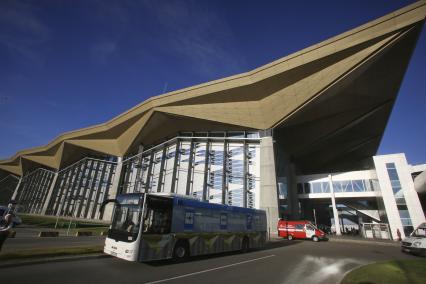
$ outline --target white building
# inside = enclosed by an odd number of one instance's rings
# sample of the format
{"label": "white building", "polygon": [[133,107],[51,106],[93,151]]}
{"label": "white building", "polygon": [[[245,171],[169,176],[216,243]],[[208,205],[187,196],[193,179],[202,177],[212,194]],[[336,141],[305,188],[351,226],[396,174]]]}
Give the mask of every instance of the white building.
{"label": "white building", "polygon": [[[318,214],[327,214],[324,209],[330,208],[331,225],[337,234],[345,232],[345,228],[357,227],[363,223],[388,224],[392,238],[397,240],[397,229],[403,237],[408,234],[416,227],[426,221],[424,213],[419,198],[419,194],[416,190],[415,184],[417,173],[423,173],[417,177],[422,178],[426,169],[426,164],[413,166],[408,164],[404,154],[373,156],[374,168],[369,170],[297,176],[298,198],[301,216],[314,220],[319,218]],[[386,238],[386,227],[382,226],[382,236],[372,228],[372,236],[368,231],[366,237]],[[348,214],[354,214],[355,220],[347,217],[341,217]],[[280,199],[285,199],[285,194],[280,194]],[[372,227],[381,228],[377,225]]]}

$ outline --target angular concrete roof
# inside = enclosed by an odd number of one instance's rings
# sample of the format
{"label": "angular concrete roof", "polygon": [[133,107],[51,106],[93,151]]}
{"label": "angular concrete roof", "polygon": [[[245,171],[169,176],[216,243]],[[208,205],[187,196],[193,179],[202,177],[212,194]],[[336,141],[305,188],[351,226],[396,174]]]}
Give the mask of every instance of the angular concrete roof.
{"label": "angular concrete roof", "polygon": [[[266,129],[270,128],[285,129],[285,133],[301,134],[290,126],[303,125],[304,120],[319,118],[325,123],[315,128],[315,123],[310,126],[310,133],[325,132],[329,134],[317,134],[318,139],[309,142],[314,149],[320,144],[328,141],[325,136],[341,137],[338,132],[363,117],[379,113],[379,123],[370,125],[377,131],[358,132],[362,139],[358,144],[350,145],[344,141],[336,146],[359,147],[372,154],[378,146],[404,73],[426,15],[426,1],[419,1],[364,25],[248,72],[157,96],[149,99],[105,123],[62,134],[47,145],[20,151],[10,158],[0,161],[0,169],[18,175],[34,167],[43,166],[55,169],[59,169],[76,159],[90,153],[100,153],[117,156],[123,156],[134,150],[140,144],[148,145],[184,130]],[[387,92],[383,95],[364,97],[364,103],[355,95],[351,97],[348,90],[367,88],[372,85],[377,92]],[[380,68],[372,73],[379,77],[359,79],[365,72],[374,69],[376,64],[380,64]],[[303,162],[304,150],[296,145],[290,145],[291,150],[299,153],[295,156]],[[339,119],[333,119],[337,114],[326,109],[332,106],[335,101],[334,108],[341,108]],[[395,69],[394,76],[386,77],[383,71]],[[317,107],[330,96],[334,99]],[[327,131],[326,125],[330,125],[332,130]],[[320,146],[316,152],[322,151]],[[352,109],[352,104],[358,106]]]}

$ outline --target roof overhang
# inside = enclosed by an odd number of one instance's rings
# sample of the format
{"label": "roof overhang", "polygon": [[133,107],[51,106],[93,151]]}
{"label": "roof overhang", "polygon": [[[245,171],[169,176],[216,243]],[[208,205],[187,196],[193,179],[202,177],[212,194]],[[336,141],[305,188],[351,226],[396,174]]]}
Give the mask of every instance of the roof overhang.
{"label": "roof overhang", "polygon": [[[286,143],[296,159],[309,171],[322,167],[333,168],[355,160],[359,161],[374,154],[378,146],[412,51],[426,15],[426,1],[419,1],[378,19],[325,41],[248,72],[150,98],[126,112],[103,124],[63,134],[44,146],[21,151],[9,159],[0,161],[0,169],[20,176],[29,162],[57,170],[78,157],[92,153],[100,153],[116,156],[123,156],[133,151],[141,143],[146,145],[154,141],[151,134],[155,134],[157,140],[172,135],[180,128],[198,124],[210,128],[228,130],[232,127],[236,129],[260,129],[277,128],[286,138]],[[170,126],[175,120],[179,123]]]}

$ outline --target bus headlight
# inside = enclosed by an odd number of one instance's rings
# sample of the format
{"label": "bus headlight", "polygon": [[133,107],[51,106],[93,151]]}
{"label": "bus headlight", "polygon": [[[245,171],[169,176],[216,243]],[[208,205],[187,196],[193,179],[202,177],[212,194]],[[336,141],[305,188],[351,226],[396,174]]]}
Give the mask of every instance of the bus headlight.
{"label": "bus headlight", "polygon": [[414,247],[420,247],[421,246],[421,242],[415,242],[411,245]]}
{"label": "bus headlight", "polygon": [[133,253],[133,250],[125,250],[125,253]]}

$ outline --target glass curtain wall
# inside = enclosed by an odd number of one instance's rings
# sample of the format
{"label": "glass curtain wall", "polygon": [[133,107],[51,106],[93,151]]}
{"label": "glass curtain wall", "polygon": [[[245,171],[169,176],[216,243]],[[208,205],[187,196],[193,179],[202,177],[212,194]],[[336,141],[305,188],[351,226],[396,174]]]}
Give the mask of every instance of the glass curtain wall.
{"label": "glass curtain wall", "polygon": [[[347,180],[337,181],[333,180],[333,189],[335,193],[356,192],[364,192],[379,191],[379,185],[378,180],[374,179],[364,179],[362,180]],[[329,181],[322,182],[318,181],[310,181],[312,182],[298,183],[297,186],[297,190],[298,194],[326,193],[330,193]]]}
{"label": "glass curtain wall", "polygon": [[16,200],[17,200],[20,212],[26,213],[37,214],[41,213],[41,211],[46,200],[47,196],[49,190],[54,177],[54,172],[41,168],[39,168],[23,177],[19,188]]}
{"label": "glass curtain wall", "polygon": [[7,205],[11,199],[15,190],[16,186],[18,185],[19,179],[18,177],[11,175],[7,175],[7,176],[0,180],[0,204],[5,205]]}
{"label": "glass curtain wall", "polygon": [[164,143],[153,147],[137,155],[124,160],[120,188],[120,193],[145,192],[165,192],[191,196],[205,201],[243,207],[256,207],[256,195],[259,189],[259,142],[260,142],[258,133],[252,132],[208,132],[196,133],[183,133],[179,136]]}
{"label": "glass curtain wall", "polygon": [[112,159],[104,160],[89,158],[85,158],[64,169],[58,173],[58,177],[48,206],[46,214],[58,216],[68,216],[77,218],[102,219],[102,215],[99,211],[101,203],[108,197],[108,193],[111,188],[116,168],[116,163]]}
{"label": "glass curtain wall", "polygon": [[412,223],[410,215],[407,207],[406,202],[400,182],[399,176],[396,168],[395,163],[386,163],[386,166],[389,177],[397,206],[400,217],[401,222],[403,226],[405,235],[408,236],[414,230]]}

